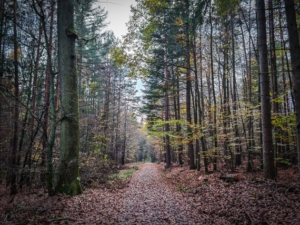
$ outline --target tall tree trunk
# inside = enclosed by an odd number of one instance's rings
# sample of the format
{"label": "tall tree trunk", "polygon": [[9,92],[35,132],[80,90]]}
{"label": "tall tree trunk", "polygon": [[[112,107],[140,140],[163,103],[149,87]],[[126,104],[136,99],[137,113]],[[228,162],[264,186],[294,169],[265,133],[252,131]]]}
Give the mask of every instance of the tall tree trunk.
{"label": "tall tree trunk", "polygon": [[[270,67],[272,86],[272,94],[273,114],[275,117],[279,115],[279,104],[277,99],[279,95],[278,90],[277,68],[276,57],[275,44],[274,23],[273,0],[268,0],[269,14],[269,30],[270,50]],[[280,130],[280,129],[276,124],[273,126],[274,130],[275,141],[274,150],[274,157],[277,157],[277,154],[281,152],[281,146],[277,144],[280,144],[280,138],[278,138]]]}
{"label": "tall tree trunk", "polygon": [[164,48],[164,73],[165,85],[164,83],[165,89],[165,102],[164,100],[165,108],[165,112],[164,119],[166,123],[165,124],[165,134],[166,132],[165,138],[165,142],[166,160],[166,168],[170,168],[171,166],[171,161],[170,142],[170,138],[169,136],[170,126],[168,122],[169,122],[169,102],[168,87],[168,83],[169,75],[167,59],[167,50],[165,46]]}
{"label": "tall tree trunk", "polygon": [[[195,133],[199,134],[198,133],[202,131],[201,130],[202,123],[201,118],[200,98],[199,82],[197,68],[196,48],[196,37],[194,34],[193,46],[192,44],[193,50],[193,62],[194,66],[195,82],[195,102],[194,113]],[[200,141],[197,137],[196,142],[196,166],[198,171],[200,171],[201,164],[200,151]],[[203,137],[201,133],[201,137]],[[199,115],[199,120],[198,118]]]}
{"label": "tall tree trunk", "polygon": [[235,62],[235,46],[234,27],[234,16],[232,11],[231,14],[231,31],[232,51],[232,66],[233,86],[233,121],[234,125],[235,141],[235,156],[236,154],[235,161],[235,166],[237,166],[241,165],[242,161],[241,160],[241,155],[239,139],[239,134],[237,116],[237,85],[236,81]]}
{"label": "tall tree trunk", "polygon": [[212,12],[212,7],[211,5],[210,14],[210,56],[210,63],[212,87],[211,86],[212,90],[213,100],[214,105],[212,111],[213,109],[213,142],[214,148],[213,167],[214,171],[218,170],[217,169],[217,152],[218,148],[217,139],[217,131],[216,112],[217,108],[216,101],[215,84],[214,75],[214,71],[213,52],[213,31]]}
{"label": "tall tree trunk", "polygon": [[[283,94],[283,112],[285,117],[288,117],[290,113],[289,94],[289,90],[292,90],[292,88],[288,88],[288,81],[286,69],[285,53],[286,53],[285,45],[284,41],[285,42],[282,25],[283,18],[282,17],[282,11],[280,11],[279,14],[280,40],[282,52],[281,57],[281,70],[285,72],[282,72]],[[284,138],[283,143],[284,145],[282,155],[283,155],[290,151],[290,143],[288,139],[289,136],[288,131],[283,131]],[[286,122],[285,126],[288,127],[289,127],[289,125],[287,121]]]}
{"label": "tall tree trunk", "polygon": [[[21,132],[20,138],[18,152],[19,150],[18,159],[18,165],[21,165],[21,153],[23,149],[23,145],[25,140],[26,128],[27,122],[28,124],[30,108],[28,107],[27,107],[25,111],[25,115],[21,126],[22,127]],[[29,86],[26,98],[27,98],[26,105],[26,106],[29,106],[31,98],[32,90],[31,92],[32,87],[33,73],[33,63],[31,62],[29,74]],[[24,166],[23,167],[19,184],[20,186],[20,188],[22,188],[25,176],[26,173],[25,173],[24,169],[26,164],[27,158],[28,157],[25,157],[23,163]],[[33,48],[32,56],[33,55],[34,55],[35,48]],[[28,153],[24,154],[27,155],[28,155]]]}
{"label": "tall tree trunk", "polygon": [[[180,103],[180,92],[179,77],[175,75],[174,71],[172,66],[172,73],[175,79],[176,79],[175,84],[176,82],[176,95],[175,93],[176,99],[176,103],[177,109],[175,109],[177,113],[176,114],[176,120],[181,120]],[[184,164],[183,157],[183,149],[182,136],[183,136],[182,132],[182,128],[181,124],[177,123],[176,126],[176,130],[177,134],[180,138],[179,137],[178,152],[178,160],[180,165],[182,165]]]}
{"label": "tall tree trunk", "polygon": [[127,117],[128,105],[126,102],[125,110],[124,121],[125,119],[124,124],[124,129],[123,133],[124,131],[123,142],[122,151],[121,164],[124,165],[125,165],[125,155],[126,151],[127,137],[126,132],[127,134]]}
{"label": "tall tree trunk", "polygon": [[120,124],[121,106],[121,96],[122,90],[121,92],[122,85],[121,78],[122,80],[122,75],[123,74],[119,73],[118,86],[118,91],[117,108],[117,115],[115,133],[115,154],[116,162],[119,163],[120,163],[119,157],[120,147]]}
{"label": "tall tree trunk", "polygon": [[107,74],[105,77],[105,99],[103,112],[102,119],[101,117],[102,122],[103,130],[102,128],[103,134],[103,139],[102,144],[104,151],[105,154],[109,153],[108,152],[107,146],[108,138],[108,130],[109,126],[108,126],[110,114],[109,116],[109,110],[111,94],[111,68],[108,66],[107,65],[105,72],[106,70]]}
{"label": "tall tree trunk", "polygon": [[18,102],[19,94],[19,80],[18,75],[19,77],[18,70],[18,46],[17,25],[17,0],[14,0],[14,17],[13,19],[14,23],[13,27],[14,35],[14,68],[15,72],[14,87],[15,88],[14,93],[15,97],[14,102],[14,128],[13,141],[13,145],[11,157],[12,172],[11,177],[11,185],[10,194],[13,195],[17,193],[18,192],[17,187],[18,161],[17,163],[18,153],[18,142],[19,124],[18,126],[19,120],[19,106]]}
{"label": "tall tree trunk", "polygon": [[274,151],[272,143],[272,132],[271,115],[270,92],[270,86],[269,88],[270,83],[269,79],[268,62],[268,53],[266,41],[267,37],[266,36],[266,28],[265,5],[264,0],[257,0],[256,5],[257,3],[258,42],[259,54],[260,80],[261,110],[262,125],[263,143],[263,158],[264,176],[267,178],[274,179],[276,176],[274,164]]}
{"label": "tall tree trunk", "polygon": [[[249,41],[249,59],[247,59],[246,45],[244,31],[242,26],[241,24],[241,29],[243,48],[245,61],[246,67],[246,88],[247,90],[245,94],[246,94],[246,99],[248,107],[249,113],[247,127],[248,129],[247,140],[247,172],[251,172],[252,170],[252,153],[254,145],[253,140],[253,132],[252,111],[252,88],[251,67],[251,44]],[[250,10],[251,8],[251,0],[250,2]],[[251,29],[251,28],[252,27],[248,28]]]}
{"label": "tall tree trunk", "polygon": [[202,71],[203,66],[202,47],[202,32],[200,35],[200,48],[201,46],[199,58],[200,58],[200,91],[199,95],[201,96],[201,99],[199,99],[199,119],[200,129],[203,134],[201,136],[201,145],[203,153],[203,157],[204,163],[205,173],[208,173],[208,165],[207,148],[206,143],[205,134],[203,130],[205,114],[204,109],[204,96],[203,77],[203,69]]}
{"label": "tall tree trunk", "polygon": [[224,40],[223,61],[223,74],[222,79],[223,99],[223,110],[222,108],[223,114],[222,112],[223,120],[223,128],[225,136],[224,145],[224,150],[226,155],[229,155],[229,159],[225,159],[228,165],[232,170],[233,168],[233,160],[234,160],[231,146],[229,144],[229,140],[228,136],[227,136],[230,131],[230,115],[229,86],[229,70],[228,66],[229,62],[229,38],[228,27],[229,23],[226,21],[223,26],[224,26]]}
{"label": "tall tree trunk", "polygon": [[287,21],[288,34],[289,38],[290,49],[291,59],[293,78],[293,84],[295,104],[296,120],[296,142],[298,158],[298,162],[299,172],[300,170],[300,52],[299,37],[297,27],[294,0],[285,0],[285,6]]}
{"label": "tall tree trunk", "polygon": [[185,38],[186,50],[185,57],[186,77],[186,108],[187,128],[188,148],[189,164],[189,168],[192,169],[196,169],[195,161],[194,156],[194,151],[192,128],[193,122],[192,124],[191,109],[191,90],[192,86],[191,79],[190,65],[191,67],[190,60],[190,47],[189,26],[188,18],[189,8],[189,0],[185,0],[185,7],[186,13],[185,11],[186,20],[185,27]]}
{"label": "tall tree trunk", "polygon": [[[33,2],[33,6],[36,12],[36,13],[40,15],[41,21],[43,28],[46,45],[47,57],[47,66],[45,84],[45,97],[44,122],[43,126],[44,126],[43,150],[42,161],[43,166],[45,163],[44,149],[46,148],[46,165],[47,170],[46,175],[46,182],[49,195],[54,194],[53,171],[53,149],[55,140],[56,128],[56,121],[55,98],[55,75],[53,70],[52,59],[52,46],[54,15],[55,4],[54,0],[51,1],[50,20],[50,37],[48,37],[47,30],[46,22],[45,18],[46,16],[44,11],[42,2],[38,2],[39,10],[37,10],[34,0]],[[51,129],[49,139],[47,133],[49,109],[49,104],[51,111]],[[44,179],[44,176],[41,177]]]}
{"label": "tall tree trunk", "polygon": [[61,132],[59,165],[57,173],[57,183],[56,190],[70,195],[76,195],[82,193],[82,191],[79,180],[79,117],[78,94],[78,77],[76,71],[76,66],[75,41],[77,37],[74,27],[74,4],[73,0],[59,0],[57,3],[57,19],[58,41],[58,59],[61,89]]}
{"label": "tall tree trunk", "polygon": [[[32,93],[33,91],[32,102],[32,114],[35,115],[36,113],[36,102],[38,86],[38,76],[39,66],[41,54],[40,49],[41,45],[42,31],[42,25],[40,22],[39,29],[38,44],[37,49],[37,53],[35,65],[34,75],[33,84],[33,88]],[[31,133],[30,138],[31,136],[31,142],[35,141],[34,140],[35,134],[34,130],[35,124],[35,118],[32,117],[31,122]],[[32,160],[31,162],[32,149],[29,149],[28,162],[28,166],[30,170],[31,168]]]}
{"label": "tall tree trunk", "polygon": [[0,52],[1,52],[0,55],[0,78],[2,78],[4,74],[4,51],[1,51],[2,50],[2,46],[4,47],[3,43],[4,31],[4,26],[5,28],[4,24],[5,18],[4,13],[1,12],[5,10],[4,9],[5,0],[0,0],[0,11],[1,9],[0,18]]}

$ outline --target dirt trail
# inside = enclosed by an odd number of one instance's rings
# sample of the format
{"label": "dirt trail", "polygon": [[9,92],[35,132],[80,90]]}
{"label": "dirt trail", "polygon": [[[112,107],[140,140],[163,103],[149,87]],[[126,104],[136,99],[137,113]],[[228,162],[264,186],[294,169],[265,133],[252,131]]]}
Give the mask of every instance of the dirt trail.
{"label": "dirt trail", "polygon": [[[37,224],[41,225],[45,224],[49,225],[64,224],[68,222],[71,224],[92,225],[104,224],[135,225],[145,224],[150,225],[176,224],[180,225],[191,224],[205,224],[200,222],[201,216],[191,204],[187,202],[187,198],[183,198],[182,193],[162,176],[163,172],[158,164],[145,163],[139,166],[139,170],[135,171],[127,188],[114,190],[97,188],[84,190],[84,194],[72,197],[64,195],[57,195],[52,197],[38,196],[37,194],[21,195],[15,198],[15,204],[9,204],[2,207],[0,203],[0,221],[5,218],[4,224]],[[7,198],[4,202],[8,202]]]}
{"label": "dirt trail", "polygon": [[[294,175],[298,168],[280,171],[282,178],[276,182],[257,177],[253,177],[234,183],[227,183],[220,180],[218,174],[201,175],[196,171],[192,171],[185,167],[174,167],[169,171],[162,171],[163,165],[147,163],[139,166],[139,170],[134,173],[128,185],[128,180],[119,180],[109,181],[107,188],[87,188],[82,195],[72,197],[60,194],[50,197],[46,196],[44,190],[39,189],[17,194],[12,202],[8,191],[4,186],[0,187],[0,221],[7,225],[23,224],[54,225],[60,224],[89,225],[96,225],[103,224],[107,225],[160,224],[176,224],[180,225],[189,224],[216,224],[220,225],[241,224],[299,224],[300,218],[300,192],[299,177]],[[177,191],[179,183],[186,190],[195,190],[195,193],[186,193]],[[128,186],[122,189],[111,189],[116,183],[120,181],[121,187]],[[205,184],[199,178],[208,179]],[[287,175],[290,181],[286,183]]]}
{"label": "dirt trail", "polygon": [[163,178],[161,173],[157,164],[145,163],[147,164],[142,165],[139,170],[135,172],[129,186],[123,196],[122,205],[120,205],[120,211],[118,217],[118,224],[181,224],[179,225],[188,224],[199,224],[199,214],[192,208],[190,204],[186,203],[180,192],[173,190],[172,189]]}

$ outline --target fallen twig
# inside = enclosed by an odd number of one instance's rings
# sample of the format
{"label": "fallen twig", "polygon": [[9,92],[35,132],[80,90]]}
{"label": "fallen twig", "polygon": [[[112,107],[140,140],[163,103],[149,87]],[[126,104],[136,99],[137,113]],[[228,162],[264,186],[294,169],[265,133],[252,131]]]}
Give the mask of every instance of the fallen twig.
{"label": "fallen twig", "polygon": [[286,192],[285,190],[285,195],[287,195],[287,194],[291,188],[296,187],[294,186],[299,186],[300,184],[299,183],[295,183],[297,184],[294,184],[287,188]]}
{"label": "fallen twig", "polygon": [[254,225],[253,219],[252,218],[247,211],[244,210],[245,213],[248,217],[251,222],[252,225]]}

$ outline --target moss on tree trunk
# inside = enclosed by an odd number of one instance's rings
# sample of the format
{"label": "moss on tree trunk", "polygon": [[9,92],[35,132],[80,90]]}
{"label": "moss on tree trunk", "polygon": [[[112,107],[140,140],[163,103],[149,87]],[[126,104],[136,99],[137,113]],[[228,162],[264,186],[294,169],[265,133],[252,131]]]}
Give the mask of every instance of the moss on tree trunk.
{"label": "moss on tree trunk", "polygon": [[76,67],[75,42],[76,38],[74,35],[70,35],[65,31],[74,26],[74,5],[73,0],[65,0],[63,1],[58,1],[57,15],[58,21],[58,55],[61,90],[61,129],[60,152],[60,156],[59,165],[57,173],[57,182],[56,191],[72,195],[76,195],[82,193],[82,190],[80,184],[79,171],[79,167],[78,163],[79,159],[79,115],[78,92],[78,77],[76,71]]}

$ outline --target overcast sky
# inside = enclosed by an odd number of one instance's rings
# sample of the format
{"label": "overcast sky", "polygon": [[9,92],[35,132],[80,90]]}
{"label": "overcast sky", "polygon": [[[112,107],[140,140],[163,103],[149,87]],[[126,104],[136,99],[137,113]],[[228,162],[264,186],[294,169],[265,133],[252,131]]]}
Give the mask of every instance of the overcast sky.
{"label": "overcast sky", "polygon": [[[131,16],[130,6],[132,5],[136,5],[136,4],[135,0],[98,0],[98,1],[102,8],[105,8],[108,12],[107,22],[110,22],[106,29],[108,30],[112,30],[117,38],[121,39],[123,34],[124,36],[127,32],[127,29],[126,24],[129,20],[130,14]],[[141,96],[142,94],[141,90],[143,87],[141,80],[137,80],[137,87],[138,93],[137,95]]]}
{"label": "overcast sky", "polygon": [[110,23],[107,28],[108,30],[112,30],[114,32],[115,36],[121,39],[121,36],[126,34],[127,33],[127,29],[126,24],[129,20],[129,17],[131,13],[130,10],[130,6],[132,5],[136,5],[136,4],[135,0],[98,0],[98,1],[102,8],[104,8],[108,11],[108,15],[107,22],[111,22]]}

